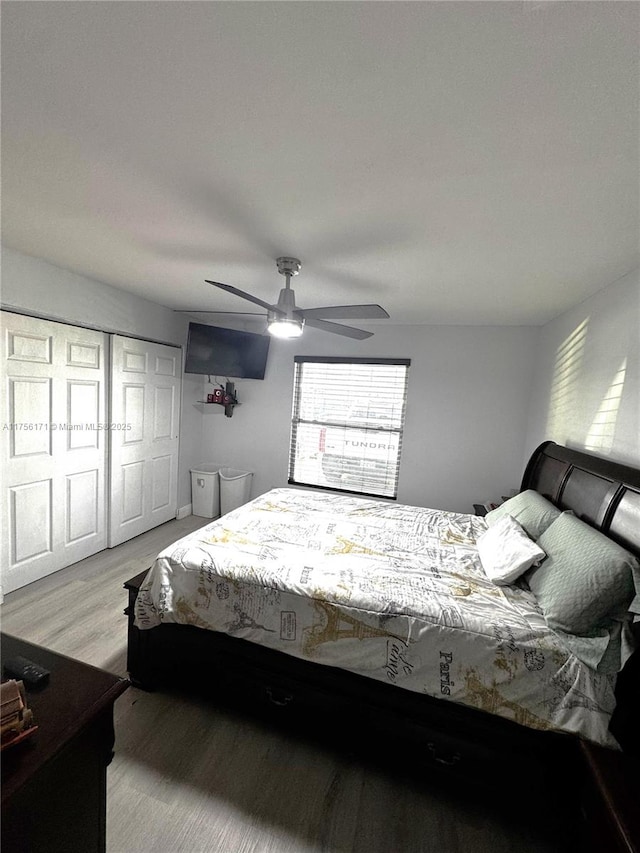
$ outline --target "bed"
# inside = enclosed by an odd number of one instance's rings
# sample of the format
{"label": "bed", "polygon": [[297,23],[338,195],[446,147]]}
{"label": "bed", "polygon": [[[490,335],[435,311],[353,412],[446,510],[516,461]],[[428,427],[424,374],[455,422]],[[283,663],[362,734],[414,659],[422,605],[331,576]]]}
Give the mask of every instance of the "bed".
{"label": "bed", "polygon": [[[309,490],[275,489],[171,545],[160,554],[151,569],[129,581],[128,669],[133,683],[146,688],[194,684],[246,709],[262,711],[311,732],[331,721],[350,743],[356,733],[377,750],[415,750],[421,762],[485,781],[489,775],[504,780],[526,761],[529,778],[568,766],[579,738],[616,750],[637,751],[638,673],[634,620],[640,585],[640,471],[546,441],[534,452],[526,468],[519,495],[486,518]],[[518,527],[517,565],[527,567],[513,577],[511,550],[505,578],[487,577],[488,565],[505,573],[503,530],[513,534]],[[594,563],[587,581],[593,602],[572,599],[586,559]],[[588,549],[581,565],[572,565],[565,552],[586,529]],[[570,588],[555,587],[560,564]],[[590,611],[606,605],[607,619]],[[542,555],[528,563],[530,549]]]}

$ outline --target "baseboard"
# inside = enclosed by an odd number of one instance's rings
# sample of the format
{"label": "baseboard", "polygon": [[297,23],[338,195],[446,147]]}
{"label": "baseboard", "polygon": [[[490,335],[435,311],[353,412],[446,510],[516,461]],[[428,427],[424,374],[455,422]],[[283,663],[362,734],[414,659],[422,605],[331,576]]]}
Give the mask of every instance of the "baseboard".
{"label": "baseboard", "polygon": [[189,504],[182,507],[178,508],[176,515],[176,519],[181,519],[186,517],[192,514],[192,504]]}

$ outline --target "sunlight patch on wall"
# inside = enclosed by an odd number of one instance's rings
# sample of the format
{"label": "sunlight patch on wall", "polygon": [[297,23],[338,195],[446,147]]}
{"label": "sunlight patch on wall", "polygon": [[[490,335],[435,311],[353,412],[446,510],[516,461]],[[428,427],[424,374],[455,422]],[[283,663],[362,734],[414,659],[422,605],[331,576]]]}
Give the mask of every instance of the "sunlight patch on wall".
{"label": "sunlight patch on wall", "polygon": [[615,434],[615,429],[624,386],[627,364],[626,356],[616,373],[603,398],[589,430],[585,442],[585,449],[592,451],[608,451],[612,450]]}
{"label": "sunlight patch on wall", "polygon": [[571,425],[578,400],[577,393],[577,384],[583,360],[589,320],[587,316],[557,349],[550,396],[546,435],[554,440],[565,443],[571,431]]}

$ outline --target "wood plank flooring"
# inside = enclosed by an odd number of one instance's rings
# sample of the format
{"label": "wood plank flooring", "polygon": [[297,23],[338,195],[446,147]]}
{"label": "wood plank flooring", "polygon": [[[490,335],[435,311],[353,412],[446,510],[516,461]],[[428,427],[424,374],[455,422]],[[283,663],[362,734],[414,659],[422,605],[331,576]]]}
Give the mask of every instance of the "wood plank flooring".
{"label": "wood plank flooring", "polygon": [[[116,753],[108,772],[107,851],[113,853],[338,853],[564,853],[573,848],[538,808],[538,792],[527,790],[526,773],[513,783],[522,786],[522,810],[453,789],[426,772],[424,783],[279,729],[188,695],[144,692],[131,688],[116,702]],[[0,612],[3,631],[121,675],[126,675],[126,596],[121,584],[148,566],[161,548],[206,522],[193,516],[162,526],[6,596]]]}

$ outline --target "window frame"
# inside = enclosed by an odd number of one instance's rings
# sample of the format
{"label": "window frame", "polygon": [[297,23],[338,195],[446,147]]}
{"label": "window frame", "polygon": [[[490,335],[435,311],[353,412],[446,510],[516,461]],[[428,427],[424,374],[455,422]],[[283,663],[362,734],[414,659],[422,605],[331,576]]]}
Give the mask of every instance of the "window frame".
{"label": "window frame", "polygon": [[[407,406],[410,359],[402,358],[385,358],[338,356],[294,356],[294,382],[289,443],[288,474],[288,484],[308,488],[314,488],[388,500],[397,500],[400,467]],[[401,407],[399,418],[399,426],[380,427],[374,418],[363,418],[363,422],[350,424],[346,419],[340,423],[326,419],[311,419],[299,417],[305,391],[310,392],[310,388],[304,388],[304,367],[305,363],[332,365],[330,364],[393,366],[406,368],[395,390],[400,393]],[[394,457],[391,461],[387,460],[387,483],[391,473],[394,485],[384,493],[382,488],[377,491],[366,491],[362,488],[347,488],[344,484],[338,485],[322,482],[310,482],[306,479],[296,478],[297,447],[299,427],[306,424],[317,425],[326,429],[330,428],[343,430],[345,437],[351,430],[355,433],[367,432],[397,436],[397,446]],[[366,396],[370,399],[375,399],[376,392],[380,394],[380,386],[377,380],[375,386],[365,383],[360,387],[354,387],[354,391],[361,396]],[[342,458],[359,460],[362,465],[367,461],[366,453],[347,458],[343,453]]]}

